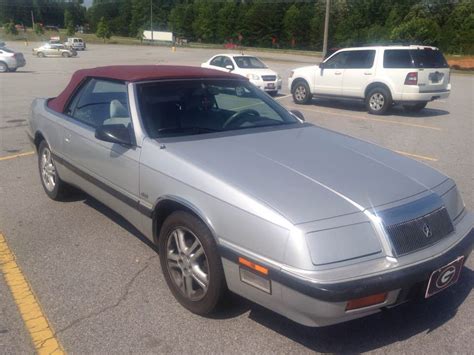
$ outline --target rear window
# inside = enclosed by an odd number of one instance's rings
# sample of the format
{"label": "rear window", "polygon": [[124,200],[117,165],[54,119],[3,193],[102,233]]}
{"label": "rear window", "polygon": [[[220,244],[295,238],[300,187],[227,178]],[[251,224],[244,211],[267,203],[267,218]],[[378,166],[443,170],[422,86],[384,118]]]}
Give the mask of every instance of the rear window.
{"label": "rear window", "polygon": [[403,49],[399,49],[395,50],[385,50],[384,55],[384,68],[446,68],[448,65],[443,55],[439,50],[425,49],[417,49],[413,50]]}

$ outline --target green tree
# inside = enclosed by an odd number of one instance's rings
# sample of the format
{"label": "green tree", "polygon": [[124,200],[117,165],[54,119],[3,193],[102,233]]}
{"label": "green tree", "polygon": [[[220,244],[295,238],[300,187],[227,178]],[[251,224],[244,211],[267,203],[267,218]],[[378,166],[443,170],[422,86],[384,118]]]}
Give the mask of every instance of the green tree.
{"label": "green tree", "polygon": [[111,33],[108,22],[104,17],[102,17],[97,25],[97,29],[96,34],[98,38],[102,38],[104,42],[111,37]]}
{"label": "green tree", "polygon": [[412,43],[416,44],[431,45],[436,45],[438,44],[440,29],[438,25],[434,20],[426,18],[413,18],[410,20],[402,23],[394,28],[391,33],[391,39],[395,41],[403,41]]}
{"label": "green tree", "polygon": [[283,19],[283,27],[285,38],[288,42],[290,42],[292,47],[294,47],[297,36],[300,28],[300,12],[297,6],[294,3],[286,12]]}
{"label": "green tree", "polygon": [[37,23],[35,23],[34,28],[33,27],[35,33],[38,35],[44,34],[44,30],[42,25]]}
{"label": "green tree", "polygon": [[75,33],[74,19],[72,14],[67,8],[64,12],[64,25],[67,31],[67,35],[69,36],[73,36]]}
{"label": "green tree", "polygon": [[6,34],[17,35],[18,35],[18,31],[15,26],[15,22],[14,24],[13,20],[9,20],[11,21],[9,22],[4,26]]}

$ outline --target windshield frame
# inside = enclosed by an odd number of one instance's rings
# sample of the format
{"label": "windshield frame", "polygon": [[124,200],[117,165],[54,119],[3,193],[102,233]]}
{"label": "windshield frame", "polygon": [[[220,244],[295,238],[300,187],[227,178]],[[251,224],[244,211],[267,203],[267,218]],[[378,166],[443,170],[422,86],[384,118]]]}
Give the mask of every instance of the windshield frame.
{"label": "windshield frame", "polygon": [[[299,127],[305,123],[293,115],[284,107],[252,84],[246,79],[222,78],[211,78],[189,78],[169,79],[147,80],[133,83],[134,101],[135,103],[134,108],[140,122],[141,129],[144,135],[149,138],[160,141],[165,140],[179,140],[196,139],[196,137],[200,137],[199,139],[228,135],[235,135],[248,133],[265,130],[266,131],[270,130],[291,128],[296,126]],[[206,81],[221,82],[230,81],[244,85],[252,89],[258,99],[262,100],[282,118],[282,123],[270,125],[260,125],[235,128],[223,130],[217,130],[214,132],[190,133],[185,133],[178,135],[167,135],[155,136],[150,133],[145,121],[142,110],[143,110],[141,98],[140,87],[144,85],[150,85],[169,82],[173,83],[181,81]]]}

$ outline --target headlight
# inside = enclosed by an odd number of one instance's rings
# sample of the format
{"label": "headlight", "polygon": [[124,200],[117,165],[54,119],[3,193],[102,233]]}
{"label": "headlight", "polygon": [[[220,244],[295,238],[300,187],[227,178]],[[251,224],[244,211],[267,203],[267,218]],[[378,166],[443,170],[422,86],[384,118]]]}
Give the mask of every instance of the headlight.
{"label": "headlight", "polygon": [[456,186],[452,188],[442,196],[443,201],[448,212],[448,213],[453,221],[456,222],[456,219],[461,216],[462,213],[465,208],[465,205],[461,195],[459,192]]}
{"label": "headlight", "polygon": [[247,78],[249,78],[251,80],[260,80],[260,76],[255,74],[247,74]]}

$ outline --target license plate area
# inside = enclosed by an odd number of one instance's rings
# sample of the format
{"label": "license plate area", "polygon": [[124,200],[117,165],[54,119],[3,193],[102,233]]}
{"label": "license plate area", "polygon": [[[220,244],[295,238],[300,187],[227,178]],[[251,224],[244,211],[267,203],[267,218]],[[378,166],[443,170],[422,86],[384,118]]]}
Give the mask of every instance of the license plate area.
{"label": "license plate area", "polygon": [[430,83],[435,84],[441,82],[444,77],[444,74],[439,72],[434,72],[436,73],[430,73],[429,75],[429,79]]}
{"label": "license plate area", "polygon": [[464,263],[464,256],[461,256],[456,259],[450,263],[432,272],[432,273],[429,279],[425,294],[425,298],[428,298],[444,290],[458,281],[460,274],[462,268]]}
{"label": "license plate area", "polygon": [[275,84],[273,83],[268,83],[267,85],[266,83],[266,88],[270,89],[274,89],[275,88]]}

